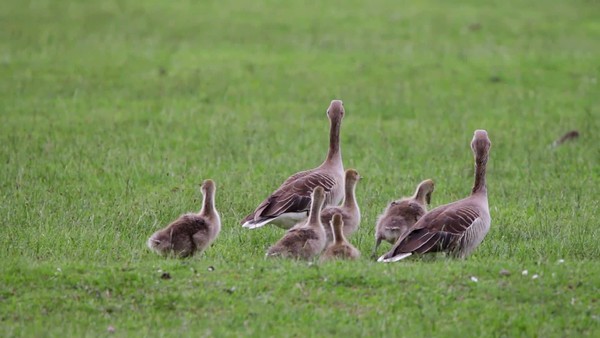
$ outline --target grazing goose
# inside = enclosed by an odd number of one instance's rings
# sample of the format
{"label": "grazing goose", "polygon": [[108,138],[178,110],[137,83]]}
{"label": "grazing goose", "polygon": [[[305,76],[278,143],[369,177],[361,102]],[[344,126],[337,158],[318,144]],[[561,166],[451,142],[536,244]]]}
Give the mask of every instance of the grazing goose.
{"label": "grazing goose", "polygon": [[243,227],[252,229],[271,223],[285,229],[289,229],[295,224],[306,218],[310,204],[311,193],[315,187],[320,186],[325,189],[325,205],[337,205],[342,199],[344,192],[344,173],[340,145],[340,130],[342,119],[345,113],[342,101],[334,99],[327,110],[327,114],[330,120],[330,140],[329,149],[326,160],[318,167],[310,170],[297,173],[288,178],[282,185],[259,205],[255,211],[242,220]]}
{"label": "grazing goose", "polygon": [[319,216],[325,199],[325,193],[323,188],[319,186],[314,189],[312,193],[311,203],[309,216],[307,221],[303,223],[299,223],[288,231],[281,239],[268,250],[267,257],[281,257],[301,259],[309,259],[319,254],[324,249],[326,242],[326,237],[324,228]]}
{"label": "grazing goose", "polygon": [[330,227],[334,237],[333,241],[325,250],[321,256],[320,261],[326,261],[336,259],[343,259],[354,260],[360,257],[360,252],[345,239],[344,232],[344,228],[343,216],[340,214],[335,214],[330,223]]}
{"label": "grazing goose", "polygon": [[215,240],[219,233],[221,228],[220,216],[215,208],[214,202],[216,187],[214,181],[207,179],[202,184],[201,189],[203,196],[203,203],[202,208],[199,213],[188,213],[181,216],[165,228],[154,233],[147,241],[147,246],[152,250],[159,254],[164,255],[173,254],[180,257],[187,257],[204,250]]}
{"label": "grazing goose", "polygon": [[[344,200],[340,206],[331,206],[327,207],[321,211],[321,220],[322,224],[329,224],[335,214],[340,214],[343,220],[343,231],[345,236],[348,236],[357,230],[361,219],[360,211],[355,196],[355,188],[357,183],[361,178],[357,171],[349,168],[345,173],[345,191]],[[327,236],[327,241],[329,242],[333,241],[333,236],[331,227],[325,225],[325,229]]]}
{"label": "grazing goose", "polygon": [[580,136],[579,132],[576,130],[572,130],[566,133],[558,139],[553,142],[552,146],[555,147],[559,146],[568,141],[576,139]]}
{"label": "grazing goose", "polygon": [[434,190],[434,182],[429,179],[419,184],[413,196],[407,198],[403,198],[392,202],[388,205],[383,214],[379,216],[376,226],[375,237],[376,241],[373,252],[372,257],[376,259],[376,254],[378,247],[383,240],[387,241],[391,244],[394,244],[398,238],[411,228],[427,211],[427,204],[430,204],[431,199],[431,195]]}
{"label": "grazing goose", "polygon": [[489,230],[491,221],[488,205],[486,183],[486,169],[491,143],[485,130],[476,130],[471,145],[475,159],[475,179],[470,197],[435,208],[418,220],[410,230],[399,238],[391,250],[379,258],[378,261],[393,262],[403,259],[414,253],[447,252],[458,258],[465,258],[481,243]]}

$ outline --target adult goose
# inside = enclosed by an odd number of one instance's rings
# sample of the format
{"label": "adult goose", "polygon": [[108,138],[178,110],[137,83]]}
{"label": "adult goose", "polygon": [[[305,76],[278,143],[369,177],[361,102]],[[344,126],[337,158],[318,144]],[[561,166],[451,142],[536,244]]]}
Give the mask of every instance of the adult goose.
{"label": "adult goose", "polygon": [[325,231],[320,219],[320,212],[324,203],[325,195],[323,187],[316,187],[312,193],[312,199],[308,220],[304,223],[299,223],[289,230],[286,233],[277,243],[270,247],[266,255],[268,257],[280,257],[300,259],[309,259],[319,254],[325,248],[326,242],[326,238]]}
{"label": "adult goose", "polygon": [[392,244],[396,242],[398,238],[408,231],[427,211],[427,204],[430,204],[432,194],[434,190],[434,183],[431,179],[427,179],[419,184],[414,194],[410,197],[397,200],[390,203],[382,214],[378,218],[375,230],[375,238],[376,242],[373,250],[372,259],[376,258],[376,253],[380,243],[384,240]]}
{"label": "adult goose", "polygon": [[[335,214],[340,214],[343,221],[343,232],[345,236],[348,236],[357,230],[360,223],[361,217],[360,210],[356,199],[355,192],[356,184],[361,178],[358,172],[352,168],[345,171],[345,189],[344,200],[340,206],[331,206],[324,208],[321,212],[321,221],[324,225],[329,225]],[[327,235],[327,241],[330,242],[334,240],[333,232],[331,227],[325,226],[325,230]]]}
{"label": "adult goose", "polygon": [[323,187],[325,194],[325,205],[338,205],[344,194],[344,171],[340,146],[340,129],[345,110],[341,100],[333,100],[327,110],[327,115],[330,121],[330,137],[329,150],[325,161],[317,168],[297,173],[288,178],[279,188],[268,197],[250,214],[241,221],[243,227],[252,229],[260,227],[270,223],[285,229],[289,229],[295,224],[307,217],[313,189],[319,186]]}
{"label": "adult goose", "polygon": [[378,261],[389,262],[399,261],[415,253],[421,254],[431,252],[446,252],[458,258],[465,258],[477,248],[489,231],[491,221],[488,204],[486,182],[486,169],[491,143],[485,130],[476,130],[471,145],[475,159],[475,179],[470,197],[435,208],[418,220],[410,230],[399,238],[391,250],[379,258]]}
{"label": "adult goose", "polygon": [[203,200],[202,207],[199,213],[189,213],[181,216],[165,228],[154,233],[147,241],[147,246],[152,250],[159,254],[164,255],[172,254],[180,257],[187,257],[205,250],[217,237],[221,229],[221,224],[220,217],[214,205],[216,187],[214,181],[208,179],[203,182],[201,189],[203,196]]}
{"label": "adult goose", "polygon": [[330,227],[334,238],[332,242],[324,251],[320,258],[321,261],[326,261],[338,259],[357,260],[360,256],[360,252],[351,244],[347,240],[344,235],[344,222],[341,214],[334,214],[330,223]]}

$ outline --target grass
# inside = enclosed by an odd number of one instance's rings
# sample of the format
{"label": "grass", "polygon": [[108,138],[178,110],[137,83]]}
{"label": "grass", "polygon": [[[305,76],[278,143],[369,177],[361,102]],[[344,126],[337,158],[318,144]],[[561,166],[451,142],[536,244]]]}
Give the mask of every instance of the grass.
{"label": "grass", "polygon": [[[6,1],[0,5],[0,164],[0,336],[109,336],[134,336],[597,336],[600,332],[600,236],[598,188],[600,184],[600,106],[598,86],[600,47],[599,6],[593,1],[473,1],[449,2],[345,1],[317,2],[233,1],[171,2],[155,1]],[[276,227],[247,232],[237,223],[291,173],[318,165],[325,156],[328,128],[325,110],[332,98],[343,98],[347,111],[342,128],[343,162],[365,176],[356,189],[363,214],[361,229],[350,239],[366,256],[358,262],[326,264],[264,260],[264,251],[283,234]],[[487,129],[492,141],[488,182],[492,227],[482,246],[465,262],[436,257],[386,265],[369,261],[376,217],[390,200],[409,194],[423,178],[436,180],[433,207],[467,196],[472,182],[472,156],[468,145],[474,129]],[[207,177],[218,182],[217,205],[224,223],[220,238],[205,254],[188,260],[162,259],[145,248],[145,238],[180,214],[200,208],[199,183]],[[581,138],[553,150],[548,144],[570,129],[580,130]]]}

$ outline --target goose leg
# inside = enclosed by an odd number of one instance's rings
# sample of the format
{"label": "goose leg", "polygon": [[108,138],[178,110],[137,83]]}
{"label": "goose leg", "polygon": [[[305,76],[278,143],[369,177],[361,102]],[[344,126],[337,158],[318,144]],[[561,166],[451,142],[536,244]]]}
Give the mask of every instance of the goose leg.
{"label": "goose leg", "polygon": [[376,241],[371,257],[373,259],[377,259],[377,251],[378,247],[380,244],[382,240],[382,238],[377,236]]}

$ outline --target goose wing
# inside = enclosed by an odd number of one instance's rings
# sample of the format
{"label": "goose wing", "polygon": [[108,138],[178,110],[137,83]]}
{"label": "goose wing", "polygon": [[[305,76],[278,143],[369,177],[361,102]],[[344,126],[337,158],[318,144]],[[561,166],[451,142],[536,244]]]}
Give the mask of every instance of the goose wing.
{"label": "goose wing", "polygon": [[254,212],[247,216],[242,222],[253,221],[257,222],[263,220],[277,217],[288,212],[296,212],[309,211],[311,199],[311,194],[314,188],[321,186],[325,190],[326,200],[337,183],[336,178],[331,173],[321,170],[319,171],[309,171],[298,173],[289,178],[270,196],[259,205]]}

